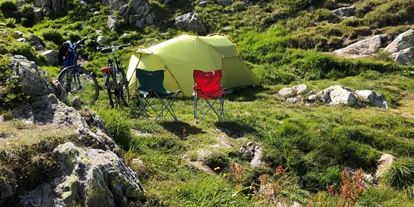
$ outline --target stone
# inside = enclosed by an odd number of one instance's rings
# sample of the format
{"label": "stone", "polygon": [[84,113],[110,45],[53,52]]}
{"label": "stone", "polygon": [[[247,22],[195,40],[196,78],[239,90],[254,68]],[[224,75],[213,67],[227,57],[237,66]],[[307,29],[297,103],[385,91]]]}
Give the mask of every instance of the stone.
{"label": "stone", "polygon": [[207,31],[201,19],[198,14],[194,12],[190,12],[180,16],[176,17],[174,23],[177,26],[183,29],[195,32],[202,34],[205,34]]}
{"label": "stone", "polygon": [[357,103],[357,99],[355,95],[352,93],[353,91],[352,89],[337,85],[338,86],[332,86],[319,92],[317,95],[320,97],[323,103],[331,105],[337,105],[341,104],[348,105],[353,105]]}
{"label": "stone", "polygon": [[82,108],[82,104],[81,99],[77,96],[75,96],[72,102],[72,107],[73,107],[78,110],[80,110]]}
{"label": "stone", "polygon": [[99,36],[98,35],[97,40],[96,42],[101,45],[105,43],[106,39],[106,37],[104,36]]}
{"label": "stone", "polygon": [[26,39],[24,38],[19,38],[15,41],[20,42],[26,42]]}
{"label": "stone", "polygon": [[395,53],[404,49],[406,49],[413,46],[414,44],[414,28],[411,28],[411,29],[403,33],[402,33],[395,38],[394,41],[387,45],[384,51],[390,53]]}
{"label": "stone", "polygon": [[49,50],[42,52],[41,55],[45,56],[49,63],[54,66],[58,66],[58,57],[59,53],[58,50]]}
{"label": "stone", "polygon": [[333,54],[343,57],[352,58],[367,57],[365,56],[371,55],[377,53],[381,46],[384,35],[375,35],[375,36],[359,41],[344,48],[333,51]]}
{"label": "stone", "polygon": [[230,0],[216,0],[217,4],[225,6],[227,6],[231,5],[232,1]]}
{"label": "stone", "polygon": [[305,84],[301,84],[293,86],[293,91],[297,92],[296,93],[296,95],[298,95],[306,93],[308,88],[307,87]]}
{"label": "stone", "polygon": [[279,90],[278,95],[286,98],[287,97],[293,96],[294,94],[294,92],[292,88],[281,88],[283,89]]}
{"label": "stone", "polygon": [[33,45],[34,45],[37,51],[42,50],[44,50],[44,46],[41,42],[38,36],[37,36],[33,34],[29,34],[28,41]]}
{"label": "stone", "polygon": [[378,180],[387,172],[391,165],[395,162],[397,158],[395,156],[388,154],[383,154],[379,160],[378,159],[378,164],[376,173],[375,174],[375,178]]}
{"label": "stone", "polygon": [[411,47],[404,49],[392,54],[393,59],[398,63],[402,65],[412,65],[413,63],[414,51],[414,47]]}
{"label": "stone", "polygon": [[369,105],[376,106],[383,108],[388,108],[388,106],[387,102],[384,97],[377,93],[371,90],[356,90],[355,93],[360,101],[368,103]]}
{"label": "stone", "polygon": [[120,19],[118,17],[114,16],[110,15],[112,16],[108,16],[107,24],[111,31],[115,31],[119,23]]}
{"label": "stone", "polygon": [[34,14],[36,21],[39,21],[43,19],[43,13],[41,8],[37,7],[35,7],[34,10]]}
{"label": "stone", "polygon": [[332,12],[337,15],[343,17],[347,17],[354,16],[355,14],[355,10],[356,10],[355,6],[351,6],[347,7],[343,7],[333,10]]}

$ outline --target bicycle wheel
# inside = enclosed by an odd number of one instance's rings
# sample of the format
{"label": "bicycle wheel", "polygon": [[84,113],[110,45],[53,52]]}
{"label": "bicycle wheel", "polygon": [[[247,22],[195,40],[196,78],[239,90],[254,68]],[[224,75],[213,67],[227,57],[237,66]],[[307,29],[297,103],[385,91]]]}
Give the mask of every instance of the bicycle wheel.
{"label": "bicycle wheel", "polygon": [[98,98],[99,94],[99,90],[97,81],[90,71],[88,71],[84,68],[79,66],[77,74],[75,71],[75,66],[70,66],[65,68],[60,72],[58,76],[58,80],[62,85],[67,92],[69,100],[73,100],[75,96],[79,97],[82,103],[86,103],[88,104],[93,105]]}

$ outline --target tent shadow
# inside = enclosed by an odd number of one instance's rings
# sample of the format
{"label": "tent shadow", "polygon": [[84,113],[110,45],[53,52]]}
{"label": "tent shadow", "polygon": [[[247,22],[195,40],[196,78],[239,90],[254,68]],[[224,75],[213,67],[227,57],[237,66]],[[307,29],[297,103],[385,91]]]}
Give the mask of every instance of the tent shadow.
{"label": "tent shadow", "polygon": [[238,123],[239,122],[218,122],[215,124],[217,128],[223,132],[228,136],[234,138],[240,138],[246,135],[247,134],[256,133],[257,131],[257,130],[250,126]]}
{"label": "tent shadow", "polygon": [[249,86],[247,87],[234,89],[233,93],[226,95],[226,99],[232,101],[253,101],[257,99],[258,98],[257,94],[260,93],[270,90],[261,86]]}
{"label": "tent shadow", "polygon": [[205,133],[202,129],[194,126],[192,126],[187,123],[179,121],[175,121],[171,122],[167,121],[163,121],[159,123],[168,131],[172,133],[181,139],[182,139],[189,135],[195,135]]}

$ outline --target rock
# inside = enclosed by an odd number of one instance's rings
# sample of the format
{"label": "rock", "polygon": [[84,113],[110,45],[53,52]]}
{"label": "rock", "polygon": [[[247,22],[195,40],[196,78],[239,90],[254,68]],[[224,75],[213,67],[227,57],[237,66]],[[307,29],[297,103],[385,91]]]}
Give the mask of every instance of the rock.
{"label": "rock", "polygon": [[61,84],[58,80],[54,80],[52,83],[53,87],[54,85],[55,93],[56,97],[61,101],[67,105],[69,105],[69,101],[66,90],[65,90]]}
{"label": "rock", "polygon": [[386,173],[391,165],[396,161],[396,157],[392,155],[388,154],[383,154],[380,159],[379,158],[377,170],[375,174],[375,178],[378,180]]}
{"label": "rock", "polygon": [[77,96],[75,96],[72,102],[72,107],[76,108],[74,109],[80,110],[82,107],[82,103],[79,97]]}
{"label": "rock", "polygon": [[414,48],[414,47],[411,47],[404,49],[392,54],[392,56],[397,63],[404,65],[411,65],[413,64]]}
{"label": "rock", "polygon": [[154,15],[150,14],[146,16],[145,21],[147,25],[152,25],[153,23],[153,16]]}
{"label": "rock", "polygon": [[36,50],[44,50],[44,45],[43,45],[38,37],[39,36],[37,36],[33,34],[29,34],[28,40],[31,44],[35,46]]}
{"label": "rock", "polygon": [[15,37],[20,38],[22,38],[24,35],[24,33],[20,31],[17,30],[15,31],[14,32]]}
{"label": "rock", "polygon": [[42,52],[41,55],[45,56],[49,63],[54,66],[58,66],[58,58],[59,52],[56,50],[49,50]]}
{"label": "rock", "polygon": [[254,168],[259,167],[262,165],[262,159],[263,155],[262,150],[263,152],[262,147],[258,146],[255,146],[254,155],[251,161],[250,162],[250,166]]}
{"label": "rock", "polygon": [[144,6],[142,6],[145,2],[142,0],[131,0],[129,4],[129,6],[133,11],[134,13],[139,15],[143,15],[144,11]]}
{"label": "rock", "polygon": [[16,55],[10,58],[11,63],[10,67],[14,72],[15,75],[19,77],[19,81],[21,82],[23,87],[23,91],[31,96],[42,96],[47,95],[53,92],[53,88],[51,84],[46,81],[47,77],[47,72],[41,69],[32,61],[27,60],[24,56]]}
{"label": "rock", "polygon": [[35,6],[38,7],[44,8],[45,7],[52,7],[52,0],[35,0]]}
{"label": "rock", "polygon": [[176,17],[175,20],[174,24],[179,27],[183,29],[195,32],[202,34],[205,34],[207,31],[201,19],[197,13],[193,12],[189,13],[187,13],[183,15]]}
{"label": "rock", "polygon": [[217,4],[225,6],[228,6],[232,4],[232,1],[230,0],[216,0],[217,2]]}
{"label": "rock", "polygon": [[354,16],[355,14],[355,10],[356,10],[355,6],[351,6],[347,7],[343,7],[333,10],[332,12],[337,15],[343,17],[347,17]]}
{"label": "rock", "polygon": [[316,95],[310,95],[307,100],[310,102],[314,102],[319,100],[319,97]]}
{"label": "rock", "polygon": [[26,42],[26,39],[24,38],[19,38],[15,41],[20,42]]}
{"label": "rock", "polygon": [[394,41],[389,44],[384,50],[386,52],[391,53],[395,53],[404,49],[406,49],[413,46],[414,42],[414,28],[411,28],[411,29],[403,33],[402,33],[395,38]]}
{"label": "rock", "polygon": [[344,48],[333,51],[333,54],[343,57],[354,58],[363,57],[377,53],[381,46],[382,39],[385,35],[376,35],[372,37],[364,40],[359,41]]}
{"label": "rock", "polygon": [[388,108],[388,106],[387,102],[384,97],[377,93],[370,90],[356,90],[355,93],[360,101],[368,103],[369,105],[376,106],[383,108]]}
{"label": "rock", "polygon": [[105,43],[106,39],[106,37],[104,36],[98,36],[96,42],[101,45]]}
{"label": "rock", "polygon": [[58,175],[52,182],[43,184],[39,187],[29,192],[22,197],[21,204],[25,206],[63,206],[77,204],[84,206],[107,206],[111,207],[120,206],[120,207],[127,206],[142,206],[144,199],[143,195],[145,191],[135,172],[125,165],[124,161],[111,151],[106,151],[99,149],[91,149],[85,150],[75,146],[73,143],[69,142],[58,146],[53,151],[58,163]]}
{"label": "rock", "polygon": [[294,95],[294,93],[293,89],[289,88],[281,88],[283,89],[279,90],[278,95],[284,97],[289,97]]}
{"label": "rock", "polygon": [[54,11],[55,14],[61,14],[65,11],[67,3],[66,0],[51,0],[51,4],[52,3],[50,8]]}
{"label": "rock", "polygon": [[306,93],[308,88],[307,87],[305,84],[298,84],[300,85],[293,86],[293,91],[297,92],[296,93],[296,95],[298,95]]}
{"label": "rock", "polygon": [[119,15],[123,16],[124,18],[128,16],[130,11],[129,8],[128,4],[124,4],[126,5],[121,6],[119,10]]}
{"label": "rock", "polygon": [[208,150],[202,149],[204,150],[199,150],[198,153],[198,159],[202,161],[206,161],[209,156],[213,155],[213,152],[212,152]]}
{"label": "rock", "polygon": [[118,17],[114,16],[110,15],[112,16],[108,16],[107,24],[111,31],[115,31],[117,27],[119,24],[120,19]]}
{"label": "rock", "polygon": [[298,97],[289,97],[291,98],[287,98],[286,101],[287,103],[296,104],[303,103],[302,99],[301,99]]}
{"label": "rock", "polygon": [[44,7],[43,10],[43,16],[47,16],[48,17],[52,16],[53,12],[53,10],[49,7]]}
{"label": "rock", "polygon": [[341,104],[348,105],[353,105],[357,103],[357,99],[355,95],[352,93],[353,91],[352,89],[344,87],[338,85],[336,86],[332,86],[328,88],[321,91],[317,94],[321,99],[323,103],[331,105],[337,105]]}
{"label": "rock", "polygon": [[38,21],[39,21],[43,19],[43,13],[41,8],[37,7],[34,8],[34,12],[35,20]]}
{"label": "rock", "polygon": [[262,161],[263,154],[262,156],[262,147],[256,145],[252,142],[248,142],[245,146],[240,147],[240,151],[243,155],[244,157],[250,161],[250,166],[253,167],[253,168],[262,166],[263,162]]}

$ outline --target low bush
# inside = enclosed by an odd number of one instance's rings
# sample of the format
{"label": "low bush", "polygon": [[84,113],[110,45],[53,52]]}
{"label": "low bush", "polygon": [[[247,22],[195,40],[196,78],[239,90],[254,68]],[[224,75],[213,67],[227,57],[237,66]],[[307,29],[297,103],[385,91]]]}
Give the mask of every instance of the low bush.
{"label": "low bush", "polygon": [[378,27],[382,27],[401,24],[405,22],[414,20],[413,14],[414,10],[414,2],[411,0],[402,0],[400,1],[389,1],[377,7],[372,11],[366,14],[365,17],[368,25],[372,25]]}
{"label": "low bush", "polygon": [[35,61],[36,57],[35,49],[32,47],[30,43],[22,42],[15,42],[10,48],[10,53],[14,55],[20,55],[25,56],[28,60]]}
{"label": "low bush", "polygon": [[64,40],[63,37],[62,33],[55,29],[51,28],[45,28],[47,29],[42,29],[41,32],[44,39],[50,41],[54,42],[57,46],[58,45],[62,44]]}
{"label": "low bush", "polygon": [[108,130],[109,134],[114,140],[115,142],[121,146],[126,150],[128,150],[129,146],[132,136],[131,130],[128,122],[128,118],[119,113],[115,110],[108,110],[100,113],[100,114],[105,122],[105,124]]}

